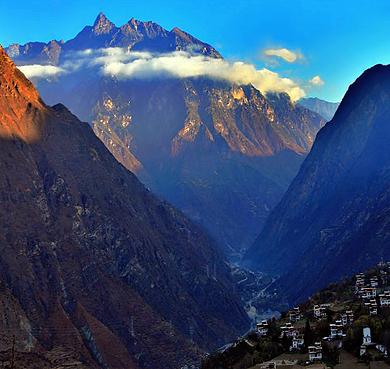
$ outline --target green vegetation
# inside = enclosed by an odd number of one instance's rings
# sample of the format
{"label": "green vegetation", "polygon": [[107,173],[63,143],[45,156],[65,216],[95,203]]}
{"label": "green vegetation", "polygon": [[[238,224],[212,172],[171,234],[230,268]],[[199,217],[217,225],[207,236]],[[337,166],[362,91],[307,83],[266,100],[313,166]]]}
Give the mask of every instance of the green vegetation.
{"label": "green vegetation", "polygon": [[283,344],[273,341],[273,339],[268,337],[264,338],[260,338],[255,334],[251,333],[246,340],[242,340],[225,351],[211,356],[207,361],[203,361],[201,365],[201,369],[245,369],[262,362],[270,360],[284,352]]}
{"label": "green vegetation", "polygon": [[[333,282],[327,287],[317,292],[305,302],[298,305],[296,309],[300,315],[299,320],[295,321],[296,311],[282,312],[279,320],[273,319],[268,321],[268,332],[266,336],[261,336],[254,332],[233,344],[233,346],[226,350],[213,355],[207,360],[202,363],[201,369],[243,369],[250,368],[257,364],[269,361],[282,354],[296,355],[297,359],[305,355],[305,360],[308,359],[309,346],[313,346],[317,342],[321,342],[322,356],[321,362],[332,368],[338,363],[341,348],[347,351],[360,360],[368,363],[372,360],[389,360],[372,344],[367,350],[366,354],[360,357],[360,348],[363,342],[363,328],[369,327],[371,331],[371,339],[373,343],[383,345],[390,349],[390,307],[381,307],[379,294],[390,287],[390,279],[386,276],[390,269],[390,263],[379,265],[360,275],[337,282]],[[296,349],[292,348],[292,341],[294,336],[303,336],[303,345]],[[364,289],[371,289],[374,282],[378,285],[375,285],[376,297],[364,298]],[[286,326],[295,332],[286,334]],[[318,308],[322,308],[320,317],[319,315]],[[373,304],[375,305],[375,313],[372,309]],[[342,324],[342,317],[347,321]],[[330,330],[333,328],[333,336]],[[337,334],[334,333],[337,327]]]}

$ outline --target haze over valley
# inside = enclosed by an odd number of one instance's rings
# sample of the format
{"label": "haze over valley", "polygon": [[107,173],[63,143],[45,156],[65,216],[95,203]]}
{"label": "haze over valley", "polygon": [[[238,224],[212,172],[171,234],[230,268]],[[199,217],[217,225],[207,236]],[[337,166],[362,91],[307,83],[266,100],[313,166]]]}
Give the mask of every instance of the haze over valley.
{"label": "haze over valley", "polygon": [[[65,27],[60,21],[73,5],[42,0],[44,12],[37,16],[42,28],[39,37],[28,19],[0,34],[0,209],[2,231],[0,235],[0,360],[11,368],[268,368],[288,361],[294,369],[302,364],[335,367],[359,362],[369,366],[376,357],[387,368],[388,323],[389,266],[390,256],[388,221],[390,81],[389,53],[380,53],[364,43],[358,55],[347,47],[337,55],[330,45],[358,36],[350,32],[349,1],[341,2],[338,15],[316,5],[306,11],[319,13],[318,25],[327,26],[329,40],[318,47],[322,33],[301,11],[309,2],[299,0],[295,7],[280,1],[264,6],[274,16],[275,28],[256,3],[246,0],[231,14],[232,3],[207,5],[201,2],[191,18],[187,3],[168,2],[164,11],[156,0],[149,10],[155,21],[137,20],[149,7],[122,5],[121,11],[103,2],[80,4]],[[373,20],[367,32],[373,36],[390,9],[378,2],[353,9],[354,18]],[[248,20],[239,27],[229,28],[233,14]],[[8,23],[19,10],[12,5],[5,13]],[[296,15],[291,27],[277,13]],[[262,21],[254,22],[248,5],[254,6]],[[336,36],[333,24],[342,16],[346,17]],[[49,9],[58,21],[58,28],[51,26],[52,18],[45,18]],[[256,52],[246,49],[257,40]],[[366,328],[374,332],[368,344]],[[344,61],[355,54],[353,66]],[[212,14],[215,24],[206,22]]]}

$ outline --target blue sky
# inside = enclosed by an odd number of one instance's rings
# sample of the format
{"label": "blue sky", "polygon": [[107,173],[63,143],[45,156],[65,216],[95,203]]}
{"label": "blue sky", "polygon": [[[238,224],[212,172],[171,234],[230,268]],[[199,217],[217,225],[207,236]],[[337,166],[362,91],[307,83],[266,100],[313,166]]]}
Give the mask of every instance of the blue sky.
{"label": "blue sky", "polygon": [[[234,61],[240,60],[255,64],[257,68],[266,67],[302,84],[308,96],[316,96],[331,101],[339,101],[350,84],[367,68],[377,63],[390,64],[390,1],[297,0],[293,1],[272,0],[217,0],[199,1],[173,0],[158,1],[152,0],[137,1],[121,0],[110,1],[88,0],[1,0],[0,11],[3,20],[0,29],[0,43],[4,46],[14,43],[24,43],[30,41],[48,41],[52,39],[62,39],[67,40],[73,37],[86,25],[91,25],[100,10],[119,27],[133,17],[143,21],[151,20],[170,30],[176,26],[217,48],[226,59]],[[273,58],[279,62],[270,64],[264,58],[264,50],[285,48],[303,56],[294,63],[287,62],[280,58]],[[319,76],[325,84],[321,86],[313,86],[306,82],[315,76]]]}

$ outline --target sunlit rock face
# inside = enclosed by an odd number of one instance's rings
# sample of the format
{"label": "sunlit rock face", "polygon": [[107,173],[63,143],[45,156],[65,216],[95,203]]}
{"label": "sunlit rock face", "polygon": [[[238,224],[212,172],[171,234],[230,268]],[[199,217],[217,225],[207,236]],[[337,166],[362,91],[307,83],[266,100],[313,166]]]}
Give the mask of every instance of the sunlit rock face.
{"label": "sunlit rock face", "polygon": [[[198,362],[205,351],[211,351],[248,330],[249,320],[233,292],[228,265],[214,241],[173,206],[161,201],[142,185],[136,177],[115,159],[93,132],[89,125],[80,121],[61,104],[50,107],[45,105],[32,85],[0,48],[0,218],[1,222],[0,243],[0,331],[0,352],[12,348],[12,335],[16,336],[16,350],[23,353],[24,364],[41,363],[41,367],[69,366],[83,368],[176,368],[179,364]],[[107,100],[106,109],[115,109]]]}
{"label": "sunlit rock face", "polygon": [[121,162],[131,154],[142,166],[130,165],[142,181],[206,228],[223,246],[226,253],[231,255],[249,246],[256,236],[269,212],[281,197],[304,157],[310,148],[316,133],[325,121],[313,113],[293,104],[286,94],[272,95],[267,98],[251,86],[234,86],[221,82],[215,82],[205,79],[192,79],[178,80],[172,79],[168,81],[116,82],[111,94],[104,93],[96,97],[97,103],[92,107],[94,132],[101,138]]}
{"label": "sunlit rock face", "polygon": [[2,98],[0,102],[0,137],[9,139],[18,138],[28,142],[33,142],[40,139],[40,135],[41,127],[33,121],[44,113],[44,105],[32,83],[18,70],[14,64],[8,57],[0,45],[0,95]]}
{"label": "sunlit rock face", "polygon": [[349,89],[339,107],[334,117],[318,134],[312,150],[305,160],[285,196],[269,217],[260,235],[248,252],[245,259],[247,263],[259,269],[285,275],[282,281],[292,300],[303,299],[319,288],[336,279],[371,266],[383,259],[387,261],[390,257],[390,235],[388,227],[390,203],[389,189],[390,169],[390,152],[388,148],[390,140],[389,116],[390,112],[390,66],[377,65],[363,73]]}
{"label": "sunlit rock face", "polygon": [[[229,257],[236,260],[251,244],[261,229],[269,213],[280,200],[314,141],[317,132],[326,122],[320,116],[293,102],[286,93],[261,93],[251,85],[240,85],[208,77],[176,78],[160,74],[153,77],[137,78],[122,78],[116,74],[102,73],[101,66],[86,68],[36,81],[38,89],[45,100],[52,104],[62,102],[83,120],[91,124],[95,133],[122,164],[133,172],[150,188],[177,207],[207,230],[217,241]],[[165,53],[190,51],[191,55],[212,60],[221,60],[221,55],[211,46],[176,28],[169,31],[152,22],[142,22],[132,19],[119,29],[100,13],[93,26],[85,27],[75,38],[60,45],[59,63],[69,60],[76,52],[112,47],[121,47],[130,52]],[[55,59],[43,51],[43,43],[33,47],[28,45],[9,47],[17,64],[31,64],[46,57],[46,64]]]}

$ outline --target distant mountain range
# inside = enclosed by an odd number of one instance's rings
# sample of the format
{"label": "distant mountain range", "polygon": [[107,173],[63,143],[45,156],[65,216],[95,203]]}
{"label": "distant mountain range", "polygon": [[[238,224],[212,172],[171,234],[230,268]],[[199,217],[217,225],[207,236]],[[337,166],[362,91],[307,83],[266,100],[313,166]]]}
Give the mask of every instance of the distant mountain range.
{"label": "distant mountain range", "polygon": [[[291,101],[285,93],[263,95],[251,85],[242,86],[210,77],[175,78],[157,76],[141,78],[120,79],[113,75],[101,73],[101,65],[96,64],[96,59],[89,59],[88,64],[62,74],[34,80],[42,97],[50,104],[61,102],[83,120],[90,122],[96,134],[120,162],[135,173],[147,186],[176,206],[210,232],[230,257],[235,258],[253,242],[269,213],[282,197],[315,139],[316,133],[326,122],[321,116]],[[169,32],[155,23],[132,20],[118,28],[101,13],[93,25],[86,27],[73,39],[66,42],[33,43],[9,46],[7,51],[18,65],[75,66],[75,55],[86,57],[101,49],[108,50],[104,55],[117,52],[119,46],[127,53],[168,53],[181,51],[191,55],[206,58],[210,62],[221,58],[220,54],[211,46],[176,28]]]}
{"label": "distant mountain range", "polygon": [[318,134],[312,149],[302,165],[299,172],[281,201],[268,218],[263,230],[247,253],[245,259],[247,264],[264,271],[281,274],[282,281],[293,302],[307,297],[314,291],[332,281],[354,271],[361,270],[380,261],[390,259],[390,234],[388,225],[390,220],[390,197],[389,193],[390,169],[390,129],[389,125],[390,105],[390,66],[378,65],[366,71],[349,88],[334,117]]}
{"label": "distant mountain range", "polygon": [[327,120],[328,121],[330,121],[333,117],[340,103],[336,103],[330,102],[316,98],[303,98],[298,101],[300,105],[308,109],[317,113]]}
{"label": "distant mountain range", "polygon": [[70,366],[80,368],[176,368],[180,364],[198,362],[204,351],[209,351],[234,338],[248,328],[249,320],[233,292],[229,266],[215,243],[179,211],[158,199],[144,187],[132,173],[119,164],[95,135],[89,125],[81,122],[62,105],[46,106],[32,84],[16,67],[0,46],[0,215],[2,231],[0,235],[0,296],[2,306],[0,310],[0,351],[10,350],[14,334],[17,352],[23,355],[24,364],[42,362],[42,367]]}

